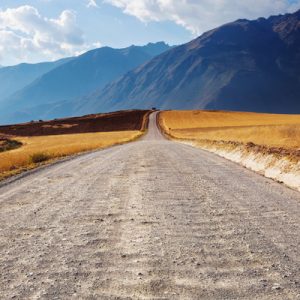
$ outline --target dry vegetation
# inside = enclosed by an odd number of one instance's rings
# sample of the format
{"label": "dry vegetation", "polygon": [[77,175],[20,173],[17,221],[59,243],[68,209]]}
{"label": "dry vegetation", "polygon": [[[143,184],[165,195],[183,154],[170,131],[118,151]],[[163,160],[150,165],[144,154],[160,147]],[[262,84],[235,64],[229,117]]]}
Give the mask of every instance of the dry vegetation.
{"label": "dry vegetation", "polygon": [[5,137],[0,136],[0,153],[3,152],[18,148],[22,146],[22,143],[16,140]]}
{"label": "dry vegetation", "polygon": [[285,184],[290,187],[300,191],[300,115],[283,115],[235,112],[213,111],[168,111],[160,113],[159,123],[165,134],[172,138],[178,139],[211,152],[242,165],[265,176]]}
{"label": "dry vegetation", "polygon": [[295,151],[300,150],[300,115],[282,115],[236,112],[209,111],[167,111],[160,114],[160,123],[167,134],[178,139],[192,140],[196,141],[235,142],[246,144],[250,143],[256,145],[279,148],[290,149]]}
{"label": "dry vegetation", "polygon": [[22,142],[23,146],[17,149],[0,153],[0,179],[10,176],[35,167],[41,163],[58,158],[82,152],[106,147],[130,141],[138,137],[143,133],[140,131],[121,131],[119,132],[105,132],[64,135],[44,136],[32,137],[21,137],[15,138],[19,141]]}
{"label": "dry vegetation", "polygon": [[0,126],[0,179],[10,176],[35,167],[58,158],[67,156],[83,152],[108,147],[113,145],[131,141],[141,136],[147,127],[149,111],[135,110],[129,111],[122,111],[111,113],[91,115],[48,121],[31,122],[22,124]]}

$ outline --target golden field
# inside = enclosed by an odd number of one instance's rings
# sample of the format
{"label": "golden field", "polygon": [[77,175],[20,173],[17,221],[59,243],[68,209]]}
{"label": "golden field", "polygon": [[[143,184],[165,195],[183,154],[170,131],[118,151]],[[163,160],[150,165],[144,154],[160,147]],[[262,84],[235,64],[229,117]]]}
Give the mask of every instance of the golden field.
{"label": "golden field", "polygon": [[0,179],[10,176],[35,167],[39,165],[38,160],[43,161],[50,161],[54,159],[86,151],[108,147],[117,144],[119,144],[131,141],[142,135],[142,131],[116,131],[114,132],[101,132],[93,133],[73,134],[48,136],[26,137],[16,137],[13,139],[23,143],[23,146],[17,149],[0,153]]}
{"label": "golden field", "polygon": [[160,113],[159,121],[161,126],[166,133],[172,137],[179,139],[202,141],[206,140],[215,141],[235,142],[244,143],[251,143],[268,147],[276,147],[290,149],[300,149],[300,115],[291,115],[267,114],[240,112],[208,111],[167,111]]}

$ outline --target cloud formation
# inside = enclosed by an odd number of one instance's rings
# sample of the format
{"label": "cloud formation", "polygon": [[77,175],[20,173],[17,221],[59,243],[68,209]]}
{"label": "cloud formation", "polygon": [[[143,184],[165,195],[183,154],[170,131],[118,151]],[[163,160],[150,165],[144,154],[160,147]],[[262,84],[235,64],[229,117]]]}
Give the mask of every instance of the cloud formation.
{"label": "cloud formation", "polygon": [[184,27],[195,35],[221,25],[227,22],[233,21],[240,18],[245,18],[254,19],[260,17],[295,11],[300,8],[300,0],[291,1],[289,0],[261,0],[253,2],[253,0],[164,0],[103,0],[105,2],[122,9],[125,13],[136,17],[143,22],[157,21],[172,21]]}
{"label": "cloud formation", "polygon": [[89,48],[85,43],[83,33],[76,23],[76,13],[70,10],[64,10],[56,19],[52,19],[42,16],[36,8],[28,5],[24,5],[17,8],[13,8],[4,10],[0,10],[0,61],[4,56],[6,61],[14,62],[23,61],[27,61],[31,62],[37,59],[47,59],[51,60],[67,56],[76,55]]}
{"label": "cloud formation", "polygon": [[95,1],[97,0],[88,0],[87,6],[88,8],[92,7],[97,8],[98,6],[97,2]]}

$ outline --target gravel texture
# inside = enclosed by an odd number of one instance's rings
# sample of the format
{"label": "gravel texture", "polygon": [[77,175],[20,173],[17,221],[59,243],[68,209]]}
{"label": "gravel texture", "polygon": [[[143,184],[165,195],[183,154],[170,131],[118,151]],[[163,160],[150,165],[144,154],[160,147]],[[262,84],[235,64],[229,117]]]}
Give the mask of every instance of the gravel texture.
{"label": "gravel texture", "polygon": [[84,155],[40,170],[0,187],[0,299],[300,299],[300,274],[299,270],[300,252],[300,194],[211,153],[163,139],[156,126],[156,112],[150,116],[149,132],[145,137],[135,142]]}

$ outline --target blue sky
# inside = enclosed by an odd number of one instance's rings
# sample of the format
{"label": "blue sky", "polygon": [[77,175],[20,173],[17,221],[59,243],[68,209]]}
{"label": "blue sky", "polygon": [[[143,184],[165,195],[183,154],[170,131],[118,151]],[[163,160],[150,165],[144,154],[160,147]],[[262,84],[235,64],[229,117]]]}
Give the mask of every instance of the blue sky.
{"label": "blue sky", "polygon": [[261,16],[265,17],[281,13],[292,12],[300,8],[300,0],[259,0],[254,6],[252,0],[118,0],[1,0],[0,5],[0,65],[10,65],[22,62],[35,62],[53,60],[66,56],[77,55],[90,49],[102,46],[125,47],[134,44],[139,45],[162,40],[172,45],[184,43],[206,31],[227,22],[240,18],[248,18],[253,19]]}

